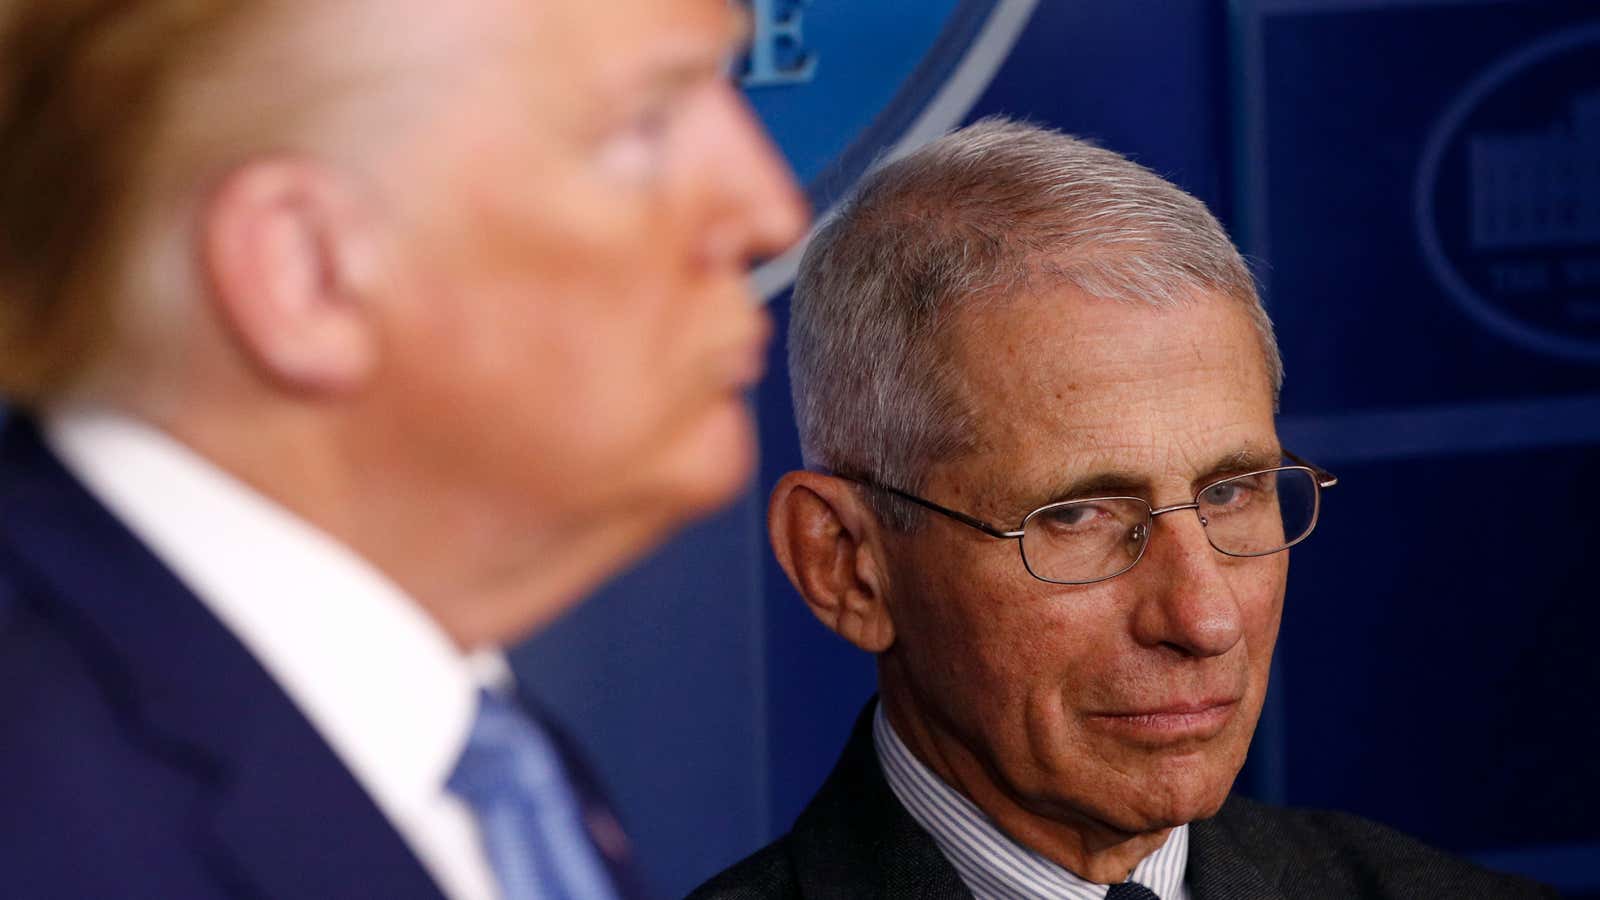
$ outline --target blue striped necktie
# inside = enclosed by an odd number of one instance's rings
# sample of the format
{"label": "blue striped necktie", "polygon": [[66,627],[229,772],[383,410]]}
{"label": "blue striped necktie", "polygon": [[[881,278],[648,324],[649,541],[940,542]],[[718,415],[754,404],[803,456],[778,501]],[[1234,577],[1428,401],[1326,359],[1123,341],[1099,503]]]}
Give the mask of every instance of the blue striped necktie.
{"label": "blue striped necktie", "polygon": [[449,790],[463,799],[475,811],[488,857],[497,878],[503,900],[617,900],[617,891],[585,825],[578,800],[557,750],[546,733],[512,701],[483,690],[478,711],[468,742],[447,785]]}
{"label": "blue striped necktie", "polygon": [[1107,894],[1107,900],[1160,900],[1159,896],[1147,887],[1137,882],[1129,881],[1112,885]]}

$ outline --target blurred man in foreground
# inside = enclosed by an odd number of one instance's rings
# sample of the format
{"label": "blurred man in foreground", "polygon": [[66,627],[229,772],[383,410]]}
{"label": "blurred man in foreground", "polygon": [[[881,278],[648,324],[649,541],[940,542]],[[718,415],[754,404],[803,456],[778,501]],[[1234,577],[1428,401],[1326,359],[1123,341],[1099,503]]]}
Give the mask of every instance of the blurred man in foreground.
{"label": "blurred man in foreground", "polygon": [[525,713],[497,650],[549,622],[595,584],[743,486],[753,462],[752,428],[741,394],[758,376],[769,326],[743,287],[749,261],[781,250],[802,232],[804,212],[790,179],[722,71],[743,26],[726,0],[464,0],[10,0],[0,15],[0,390],[13,409],[0,441],[0,888],[3,896],[608,897],[629,893],[623,834],[558,736]]}
{"label": "blurred man in foreground", "polygon": [[807,250],[795,296],[788,349],[807,471],[785,475],[773,493],[768,521],[777,557],[811,609],[829,628],[876,657],[880,697],[866,708],[837,768],[787,836],[701,888],[696,898],[885,897],[1194,899],[1295,897],[1521,897],[1537,889],[1470,866],[1354,817],[1275,810],[1228,796],[1261,712],[1285,590],[1289,547],[1311,535],[1330,475],[1280,446],[1273,421],[1281,371],[1272,330],[1239,253],[1201,203],[1129,160],[1056,133],[991,120],[953,134],[875,173]]}

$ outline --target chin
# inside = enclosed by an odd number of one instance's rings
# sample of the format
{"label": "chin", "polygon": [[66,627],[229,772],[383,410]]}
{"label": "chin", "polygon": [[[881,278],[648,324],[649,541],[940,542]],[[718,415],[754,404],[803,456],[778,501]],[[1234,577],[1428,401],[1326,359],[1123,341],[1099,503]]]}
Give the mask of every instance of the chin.
{"label": "chin", "polygon": [[1093,819],[1124,833],[1139,834],[1177,826],[1215,815],[1230,794],[1238,769],[1232,746],[1193,747],[1185,751],[1127,754],[1106,759],[1103,765],[1076,773],[1071,784],[1057,785],[1053,794],[1063,807],[1075,807]]}
{"label": "chin", "polygon": [[1100,804],[1094,817],[1120,831],[1130,834],[1140,834],[1178,826],[1215,815],[1228,795],[1228,788],[1193,790],[1191,786],[1168,783],[1151,783],[1146,789],[1121,798],[1121,802],[1108,798]]}
{"label": "chin", "polygon": [[1137,817],[1159,823],[1159,827],[1171,827],[1214,816],[1226,800],[1232,788],[1239,766],[1230,760],[1202,752],[1166,760],[1147,775],[1148,790],[1132,804]]}
{"label": "chin", "polygon": [[710,413],[686,439],[677,442],[668,456],[662,478],[669,505],[678,511],[674,519],[680,521],[707,515],[724,507],[751,486],[757,460],[757,443],[753,419],[747,405],[740,399],[723,404]]}

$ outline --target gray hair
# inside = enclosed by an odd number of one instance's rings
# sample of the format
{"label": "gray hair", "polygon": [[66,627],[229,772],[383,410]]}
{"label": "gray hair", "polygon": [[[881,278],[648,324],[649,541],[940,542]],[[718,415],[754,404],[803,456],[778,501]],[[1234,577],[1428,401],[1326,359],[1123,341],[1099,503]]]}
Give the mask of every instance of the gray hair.
{"label": "gray hair", "polygon": [[[1258,330],[1276,397],[1283,371],[1273,332],[1250,271],[1222,227],[1201,202],[1147,169],[1115,153],[1056,131],[993,117],[941,138],[866,175],[852,196],[814,237],[802,260],[791,309],[788,351],[795,409],[806,466],[917,492],[932,461],[958,456],[969,449],[971,414],[956,397],[954,368],[941,344],[942,330],[959,309],[985,299],[1010,297],[1039,280],[1069,284],[1094,297],[1172,307],[1194,302],[1197,290],[1218,293],[1243,303]],[[868,497],[888,526],[909,531],[920,519],[919,510],[876,490]]]}

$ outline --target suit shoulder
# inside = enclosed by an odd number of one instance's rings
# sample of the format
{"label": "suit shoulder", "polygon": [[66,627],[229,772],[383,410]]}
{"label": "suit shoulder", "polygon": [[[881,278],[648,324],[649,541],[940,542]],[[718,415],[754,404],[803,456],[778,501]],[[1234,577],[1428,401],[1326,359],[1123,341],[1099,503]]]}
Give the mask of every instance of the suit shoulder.
{"label": "suit shoulder", "polygon": [[2,565],[0,565],[0,641],[5,641],[10,633],[14,629],[21,614],[21,604],[17,587]]}
{"label": "suit shoulder", "polygon": [[53,772],[83,780],[89,777],[82,770],[90,765],[105,769],[126,741],[114,698],[95,659],[70,628],[63,627],[39,596],[18,590],[0,572],[0,785],[9,785],[8,802],[20,802],[20,796],[35,795]]}
{"label": "suit shoulder", "polygon": [[[0,740],[0,755],[27,747],[40,746],[60,736],[50,732],[68,720],[60,711],[100,700],[95,685],[75,647],[40,610],[17,592],[0,573],[0,721],[11,727],[24,722],[27,727],[6,728],[7,739]],[[45,753],[45,762],[53,757]]]}
{"label": "suit shoulder", "polygon": [[799,885],[786,836],[765,847],[728,868],[696,889],[688,896],[689,900],[797,900],[800,896]]}
{"label": "suit shoulder", "polygon": [[1259,859],[1292,860],[1285,873],[1290,883],[1325,886],[1335,879],[1355,896],[1423,898],[1540,898],[1560,896],[1549,888],[1521,878],[1492,871],[1424,843],[1387,826],[1344,812],[1271,806],[1233,797],[1214,820]]}

